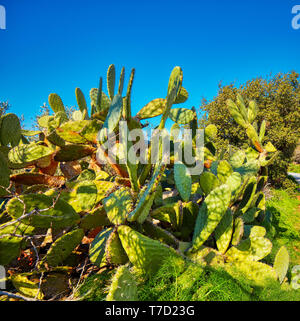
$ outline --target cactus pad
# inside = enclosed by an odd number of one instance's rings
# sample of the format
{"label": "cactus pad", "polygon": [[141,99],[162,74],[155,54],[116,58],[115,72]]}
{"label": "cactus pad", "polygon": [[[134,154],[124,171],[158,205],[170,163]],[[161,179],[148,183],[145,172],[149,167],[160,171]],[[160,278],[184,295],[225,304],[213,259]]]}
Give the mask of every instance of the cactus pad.
{"label": "cactus pad", "polygon": [[76,229],[72,231],[65,234],[59,238],[53,243],[47,253],[44,257],[41,262],[40,261],[41,267],[45,262],[49,266],[53,267],[58,265],[62,263],[72,252],[81,242],[84,236],[84,231],[81,229]]}
{"label": "cactus pad", "polygon": [[9,113],[7,114],[6,114],[0,118],[0,143],[4,146],[11,145],[11,147],[14,147],[18,145],[20,141],[21,137],[21,127],[19,119],[15,114]]}
{"label": "cactus pad", "polygon": [[125,223],[128,213],[132,211],[133,206],[133,202],[131,194],[129,189],[127,188],[121,188],[116,191],[112,193],[106,198],[105,197],[102,201],[104,208],[111,223],[115,224],[116,225]]}
{"label": "cactus pad", "polygon": [[278,251],[275,258],[273,267],[276,272],[279,279],[279,281],[281,284],[284,280],[288,270],[289,264],[289,254],[287,250],[283,245]]}
{"label": "cactus pad", "polygon": [[192,252],[196,251],[209,237],[215,229],[225,214],[230,201],[231,193],[230,188],[225,184],[218,187],[211,192],[207,197],[201,207],[196,221],[193,238],[193,245]]}
{"label": "cactus pad", "polygon": [[66,227],[71,226],[78,222],[80,217],[69,204],[64,201],[59,199],[55,204],[55,199],[52,197],[40,194],[27,194],[19,197],[20,201],[16,198],[11,199],[7,204],[6,208],[9,215],[14,219],[16,219],[23,215],[23,213],[29,213],[35,209],[39,210],[46,209],[48,210],[38,213],[34,214],[30,217],[22,221],[26,224],[29,224],[35,227],[47,228],[51,227],[56,228],[62,228]]}
{"label": "cactus pad", "polygon": [[171,256],[176,256],[178,255],[175,250],[165,245],[158,241],[145,236],[138,232],[130,228],[129,226],[122,225],[118,227],[118,233],[122,243],[123,247],[125,250],[131,263],[139,269],[141,269],[144,273],[149,274],[155,273],[160,267],[164,260]]}
{"label": "cactus pad", "polygon": [[183,201],[188,202],[189,199],[191,194],[192,180],[187,168],[183,163],[175,163],[174,166],[174,176],[176,187],[180,194],[183,200]]}
{"label": "cactus pad", "polygon": [[115,275],[113,276],[112,281],[109,292],[106,298],[106,301],[137,301],[137,286],[134,278],[127,267],[125,266],[120,266],[116,271]]}

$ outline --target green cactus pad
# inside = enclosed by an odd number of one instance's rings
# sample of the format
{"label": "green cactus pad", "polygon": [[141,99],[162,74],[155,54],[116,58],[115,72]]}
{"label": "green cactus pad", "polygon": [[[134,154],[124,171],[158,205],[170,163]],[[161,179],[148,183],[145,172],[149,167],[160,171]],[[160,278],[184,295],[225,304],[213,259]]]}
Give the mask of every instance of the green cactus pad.
{"label": "green cactus pad", "polygon": [[108,69],[107,72],[107,87],[110,99],[113,100],[114,96],[115,84],[115,66],[112,64],[111,64]]}
{"label": "green cactus pad", "polygon": [[25,204],[27,214],[35,209],[41,210],[44,209],[49,209],[45,211],[38,214],[34,214],[30,217],[23,220],[24,223],[31,225],[35,227],[47,228],[51,227],[56,228],[62,228],[71,226],[78,222],[80,218],[71,205],[60,199],[56,202],[54,207],[55,198],[41,194],[27,194],[19,197],[20,201],[16,198],[11,199],[7,204],[6,208],[9,215],[14,219],[16,219],[23,215],[25,211],[24,206]]}
{"label": "green cactus pad", "polygon": [[243,221],[246,223],[250,223],[254,221],[256,214],[258,211],[259,210],[255,207],[248,209],[242,216]]}
{"label": "green cactus pad", "polygon": [[213,232],[225,214],[230,201],[231,192],[229,187],[225,184],[218,187],[211,192],[207,197],[201,207],[198,214],[194,231],[193,240],[193,245],[192,250],[193,252],[200,248],[200,247],[209,237]]}
{"label": "green cactus pad", "polygon": [[259,138],[260,143],[262,143],[264,140],[266,129],[266,122],[267,121],[263,120],[260,127]]}
{"label": "green cactus pad", "polygon": [[259,261],[265,257],[271,252],[272,248],[272,243],[268,239],[264,237],[266,231],[263,227],[259,226],[252,226],[249,238],[240,242],[236,247],[234,246],[229,249],[226,254],[229,260],[234,261]]}
{"label": "green cactus pad", "polygon": [[[70,196],[71,196],[68,202],[74,209],[77,213],[90,210],[95,206],[97,199],[97,188],[96,184],[92,181],[82,181],[75,185],[75,186]],[[65,199],[66,199],[67,202],[67,196]]]}
{"label": "green cactus pad", "polygon": [[242,218],[239,217],[234,220],[234,232],[232,238],[232,242],[231,240],[232,245],[238,245],[241,240],[244,233],[244,223],[242,219]]}
{"label": "green cactus pad", "polygon": [[232,237],[233,229],[233,217],[232,213],[230,209],[228,209],[223,217],[215,230],[215,237],[218,250],[223,254],[227,251],[228,248]]}
{"label": "green cactus pad", "polygon": [[176,249],[178,248],[179,244],[178,240],[171,233],[164,229],[154,224],[149,220],[146,220],[143,224],[143,229],[145,233],[148,236],[152,238],[168,245]]}
{"label": "green cactus pad", "polygon": [[112,189],[117,186],[116,185],[114,182],[112,182],[101,180],[95,180],[94,182],[97,187],[97,198],[96,203],[100,202],[100,201],[108,195],[109,195],[111,189]]}
{"label": "green cactus pad", "polygon": [[257,133],[254,127],[250,124],[248,124],[246,128],[246,132],[252,143],[259,152],[262,152],[263,150],[263,149],[259,141],[259,138]]}
{"label": "green cactus pad", "polygon": [[[92,88],[90,91],[90,96],[92,109],[98,110],[97,106],[97,102],[99,89],[97,88]],[[104,92],[102,90],[101,97],[101,111],[104,111],[109,109],[110,105],[110,100]]]}
{"label": "green cactus pad", "polygon": [[52,144],[56,146],[62,147],[66,145],[66,144],[65,140],[60,137],[57,133],[56,130],[52,130],[46,137],[47,140]]}
{"label": "green cactus pad", "polygon": [[239,205],[238,210],[240,212],[244,214],[248,209],[251,204],[255,194],[257,184],[256,177],[252,177],[249,181],[245,190],[243,194],[242,200]]}
{"label": "green cactus pad", "polygon": [[91,155],[95,153],[97,149],[89,145],[69,144],[64,146],[63,146],[55,153],[54,160],[58,162],[68,162],[78,160]]}
{"label": "green cactus pad", "polygon": [[81,130],[80,135],[86,139],[88,141],[94,143],[97,141],[97,136],[99,132],[102,127],[102,123],[99,121],[95,119],[90,122]]}
{"label": "green cactus pad", "polygon": [[60,112],[64,112],[65,114],[65,108],[63,103],[59,95],[53,93],[51,94],[50,94],[48,98],[49,104],[52,109],[54,112],[55,113]]}
{"label": "green cactus pad", "polygon": [[100,226],[105,226],[110,225],[110,222],[107,216],[106,212],[102,206],[91,211],[83,216],[80,223],[80,227],[84,229],[85,230],[89,230],[93,228],[96,228]]}
{"label": "green cactus pad", "polygon": [[176,220],[176,214],[174,208],[177,203],[169,203],[171,204],[166,204],[151,211],[151,217],[158,220],[169,223],[175,222]]}
{"label": "green cactus pad", "polygon": [[251,161],[250,161],[237,168],[235,168],[235,171],[240,173],[243,176],[247,176],[256,175],[258,172],[260,168],[259,162],[255,160]]}
{"label": "green cactus pad", "polygon": [[106,301],[137,301],[138,297],[137,292],[137,287],[135,279],[126,266],[120,266],[116,271],[115,275],[113,276],[112,281],[109,292],[106,298]]}
{"label": "green cactus pad", "polygon": [[239,150],[236,152],[230,157],[229,162],[233,168],[238,168],[242,166],[246,158],[246,155],[244,151],[243,150]]}
{"label": "green cactus pad", "polygon": [[133,162],[130,161],[131,157],[130,158],[130,153],[133,149],[133,144],[129,136],[130,136],[127,129],[127,126],[120,126],[120,134],[123,138],[121,143],[122,149],[125,155],[126,164],[126,168],[129,175],[132,191],[137,192],[139,188],[138,184],[138,180],[137,173],[138,165],[135,161]]}
{"label": "green cactus pad", "polygon": [[14,147],[18,145],[20,141],[21,137],[21,127],[19,119],[15,114],[9,113],[7,114],[6,114],[0,118],[0,143],[4,146],[11,145],[11,147]]}
{"label": "green cactus pad", "polygon": [[12,234],[24,236],[33,235],[35,232],[35,228],[32,226],[26,225],[21,222],[20,223],[16,223],[0,229],[0,265],[7,265],[13,260],[19,256],[21,249],[26,243],[22,237],[6,236],[7,235]]}
{"label": "green cactus pad", "polygon": [[112,265],[122,265],[127,263],[128,261],[128,257],[121,243],[120,239],[116,230],[114,230],[110,235],[106,243],[105,256],[105,258],[108,264]]}
{"label": "green cactus pad", "polygon": [[118,227],[118,233],[123,246],[126,252],[131,263],[136,267],[141,270],[146,274],[152,274],[156,272],[160,267],[164,260],[171,256],[178,256],[175,250],[165,245],[158,241],[145,236],[129,227],[129,226],[122,225]]}
{"label": "green cactus pad", "polygon": [[69,121],[68,117],[65,112],[61,111],[57,111],[59,112],[55,113],[54,118],[50,118],[47,124],[48,127],[48,131],[50,131],[55,129],[62,125],[64,123]]}
{"label": "green cactus pad", "polygon": [[96,265],[96,266],[101,267],[103,263],[103,260],[105,257],[106,243],[110,235],[113,231],[113,229],[112,228],[108,228],[103,230],[99,233],[97,235],[94,239],[90,246],[89,253],[89,257],[91,262]]}
{"label": "green cactus pad", "polygon": [[260,262],[252,261],[246,261],[248,262],[240,261],[225,264],[225,270],[234,278],[238,277],[242,277],[247,278],[247,280],[251,282],[251,285],[256,286],[265,287],[269,285],[269,281],[276,281],[277,277],[276,273],[272,267],[266,264]]}
{"label": "green cactus pad", "polygon": [[212,266],[217,266],[219,267],[224,265],[224,259],[222,255],[217,251],[214,249],[209,247],[201,246],[196,252],[187,254],[187,257],[195,263],[205,266],[209,265]]}
{"label": "green cactus pad", "polygon": [[228,178],[233,172],[233,171],[230,165],[227,161],[223,160],[218,163],[217,172],[218,179],[222,182],[220,183],[225,183]]}
{"label": "green cactus pad", "polygon": [[278,251],[275,257],[274,264],[274,266],[273,267],[276,272],[280,283],[282,283],[284,280],[288,270],[289,264],[289,254],[287,250],[283,245]]}
{"label": "green cactus pad", "polygon": [[28,279],[28,273],[24,273],[20,274],[15,274],[11,276],[11,280],[13,284],[13,285],[20,294],[25,296],[26,297],[35,299],[40,300],[42,300],[44,296],[42,292],[39,287],[39,284]]}
{"label": "green cactus pad", "polygon": [[82,113],[86,113],[87,116],[88,109],[85,97],[83,93],[80,88],[76,88],[75,91],[76,98],[77,102],[79,108]]}
{"label": "green cactus pad", "polygon": [[181,87],[181,88],[178,94],[174,103],[175,104],[180,104],[186,102],[189,96],[188,92],[187,91],[184,87]]}
{"label": "green cactus pad", "polygon": [[213,173],[207,172],[203,172],[200,176],[200,185],[201,189],[205,195],[207,195],[213,190],[220,185],[220,183],[218,179]]}
{"label": "green cactus pad", "polygon": [[180,194],[183,200],[183,201],[188,202],[191,194],[192,180],[187,168],[183,163],[175,163],[174,166],[174,176],[176,187]]}
{"label": "green cactus pad", "polygon": [[122,96],[123,89],[124,85],[125,73],[125,69],[126,68],[122,67],[120,75],[119,83],[118,92],[119,95]]}
{"label": "green cactus pad", "polygon": [[0,152],[0,197],[2,195],[4,195],[8,193],[2,188],[1,187],[5,187],[6,189],[9,185],[10,181],[10,169],[9,169],[7,161],[4,155]]}
{"label": "green cactus pad", "polygon": [[107,139],[107,135],[111,134],[119,124],[122,115],[123,103],[122,97],[118,94],[116,95],[115,95],[113,100],[110,105],[108,113],[102,128],[98,136],[98,139],[100,143],[102,143]]}
{"label": "green cactus pad", "polygon": [[253,100],[249,102],[248,115],[247,114],[249,122],[252,123],[255,119],[257,115],[258,111],[258,107],[255,101],[253,101]]}
{"label": "green cactus pad", "polygon": [[155,194],[158,185],[159,185],[161,178],[165,168],[165,165],[160,164],[155,171],[149,184],[146,189],[142,190],[139,194],[135,209],[128,215],[128,222],[132,222],[136,221],[142,224],[146,219],[149,214],[152,205],[155,197],[156,193]]}
{"label": "green cactus pad", "polygon": [[26,166],[34,163],[40,159],[49,156],[53,154],[53,150],[50,148],[33,142],[27,145],[21,145],[14,148],[10,150],[9,154],[8,152],[9,167],[16,169],[26,167]]}
{"label": "green cactus pad", "polygon": [[133,83],[134,78],[135,74],[135,70],[134,67],[131,71],[131,72],[128,84],[125,100],[123,114],[124,119],[128,120],[131,119],[131,94]]}
{"label": "green cactus pad", "polygon": [[246,128],[247,124],[247,123],[241,113],[237,105],[230,99],[228,99],[226,103],[227,103],[228,109],[231,115],[236,122],[236,123],[245,128]]}
{"label": "green cactus pad", "polygon": [[156,99],[155,99],[150,102],[141,109],[136,116],[139,119],[144,119],[156,117],[162,114],[164,111],[166,107],[166,99],[160,98]]}
{"label": "green cactus pad", "polygon": [[174,108],[170,110],[169,118],[170,117],[175,123],[182,124],[186,124],[190,123],[193,119],[194,117],[194,113],[192,110],[184,108]]}
{"label": "green cactus pad", "polygon": [[47,128],[48,127],[48,123],[49,121],[54,119],[54,116],[44,115],[46,116],[43,116],[39,117],[37,121],[39,126],[43,128]]}
{"label": "green cactus pad", "polygon": [[65,234],[59,238],[53,243],[45,256],[42,260],[40,264],[41,264],[41,266],[46,263],[48,264],[46,265],[53,267],[57,266],[63,262],[73,251],[81,242],[84,236],[84,232],[83,229],[77,229]]}
{"label": "green cactus pad", "polygon": [[181,68],[177,66],[172,71],[169,80],[167,95],[170,96],[172,91],[175,90],[174,95],[174,96],[172,99],[171,104],[173,104],[174,103],[176,98],[179,94],[182,87],[183,73]]}
{"label": "green cactus pad", "polygon": [[86,120],[81,120],[79,121],[70,121],[63,124],[58,128],[56,130],[57,133],[61,138],[70,143],[78,144],[82,144],[87,143],[87,141],[84,137],[80,135],[81,130],[87,125],[88,125],[90,121]]}
{"label": "green cactus pad", "polygon": [[105,197],[102,201],[104,208],[111,223],[115,224],[116,225],[125,223],[128,213],[132,211],[133,206],[133,202],[131,194],[129,189],[124,187],[125,188],[121,188],[116,191],[112,193],[106,198]]}
{"label": "green cactus pad", "polygon": [[72,115],[72,120],[76,121],[80,121],[85,119],[86,112],[84,113],[79,110],[77,110],[73,112]]}
{"label": "green cactus pad", "polygon": [[258,180],[256,191],[256,193],[261,192],[263,189],[267,182],[268,176],[261,176]]}
{"label": "green cactus pad", "polygon": [[226,185],[228,185],[230,187],[232,195],[236,195],[235,194],[239,189],[241,185],[242,181],[242,179],[241,175],[237,172],[233,172],[227,179],[226,181]]}

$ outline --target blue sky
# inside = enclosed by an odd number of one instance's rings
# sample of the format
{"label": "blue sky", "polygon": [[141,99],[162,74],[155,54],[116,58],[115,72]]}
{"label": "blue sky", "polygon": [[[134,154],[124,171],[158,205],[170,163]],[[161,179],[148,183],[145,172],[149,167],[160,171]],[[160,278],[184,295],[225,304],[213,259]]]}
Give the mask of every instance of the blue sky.
{"label": "blue sky", "polygon": [[202,98],[212,99],[217,93],[219,82],[239,84],[256,77],[294,70],[300,72],[300,30],[294,30],[291,25],[292,15],[291,10],[294,5],[300,4],[300,0],[245,0],[241,1],[229,0],[154,0],[150,1],[138,0],[112,0],[108,1],[96,0],[0,0],[0,4],[6,7],[7,30],[0,30],[0,100],[8,100],[11,105],[11,112],[24,115],[26,127],[30,127],[33,117],[39,112],[39,108],[47,99],[50,92],[56,92],[61,96],[66,106],[76,105],[75,88],[80,87],[88,98],[90,88],[97,87],[100,75],[105,77],[107,68],[111,63],[115,63],[118,73],[125,65],[128,80],[131,68],[136,68],[136,74],[132,96],[134,114],[150,100],[160,97],[165,97],[170,73],[173,67],[178,65],[182,67],[184,76],[184,86],[189,92],[190,98],[182,107],[200,106]]}

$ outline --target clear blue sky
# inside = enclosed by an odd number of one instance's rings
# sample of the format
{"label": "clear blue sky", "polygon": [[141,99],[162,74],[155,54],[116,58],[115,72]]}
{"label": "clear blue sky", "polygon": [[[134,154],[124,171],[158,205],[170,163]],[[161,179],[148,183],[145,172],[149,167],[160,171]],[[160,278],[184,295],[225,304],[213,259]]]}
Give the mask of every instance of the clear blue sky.
{"label": "clear blue sky", "polygon": [[111,63],[115,63],[118,73],[123,65],[127,72],[127,80],[132,67],[136,68],[136,76],[133,91],[133,112],[135,113],[150,100],[160,97],[165,97],[169,75],[173,67],[177,65],[182,67],[184,74],[184,86],[190,92],[190,98],[182,107],[200,106],[202,98],[212,99],[218,92],[218,82],[239,84],[253,78],[279,72],[300,71],[300,30],[294,30],[291,26],[292,15],[291,10],[295,4],[300,4],[300,0],[293,1],[289,0],[153,0],[108,0],[0,0],[0,5],[5,6],[7,15],[7,30],[0,30],[0,100],[8,100],[12,106],[11,111],[25,116],[25,126],[30,127],[33,116],[39,112],[39,108],[47,99],[50,92],[59,93],[66,105],[76,105],[75,88],[80,87],[88,98],[90,88],[97,87],[100,75],[105,77],[107,68]]}

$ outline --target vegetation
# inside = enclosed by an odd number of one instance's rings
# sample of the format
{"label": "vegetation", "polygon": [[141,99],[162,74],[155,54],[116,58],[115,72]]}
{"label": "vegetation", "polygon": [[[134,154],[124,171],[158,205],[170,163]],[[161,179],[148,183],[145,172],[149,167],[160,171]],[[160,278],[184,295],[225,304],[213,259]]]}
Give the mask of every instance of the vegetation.
{"label": "vegetation", "polygon": [[300,265],[300,200],[286,191],[287,190],[272,190],[272,198],[267,201],[266,208],[268,215],[270,215],[272,222],[272,228],[269,232],[273,240],[273,247],[270,257],[271,263],[274,259],[276,253],[280,247],[284,245],[288,249],[290,256],[291,267],[295,265]]}
{"label": "vegetation", "polygon": [[288,170],[290,172],[296,173],[300,173],[300,164],[290,164]]}
{"label": "vegetation", "polygon": [[[246,102],[240,94],[226,102],[232,118],[246,134],[244,148],[223,148],[217,145],[218,129],[213,123],[206,127],[201,145],[201,132],[195,109],[173,108],[176,104],[184,103],[188,98],[188,93],[182,85],[183,75],[180,67],[175,67],[170,76],[165,98],[158,98],[147,104],[133,117],[131,113],[131,92],[135,71],[131,72],[126,93],[123,97],[125,68],[122,69],[117,93],[115,89],[116,76],[115,65],[110,65],[107,74],[107,95],[103,90],[103,79],[100,78],[99,87],[90,90],[91,110],[80,88],[75,89],[78,109],[69,114],[59,96],[53,93],[49,95],[49,104],[54,114],[47,114],[37,119],[41,130],[31,131],[22,129],[18,117],[13,114],[5,114],[0,121],[1,200],[0,233],[0,262],[8,271],[7,281],[10,289],[26,300],[70,299],[91,300],[98,298],[109,300],[165,299],[218,300],[235,300],[234,290],[242,295],[242,299],[264,299],[283,288],[288,292],[286,298],[294,294],[293,288],[298,287],[297,274],[289,274],[289,253],[283,245],[273,254],[272,240],[278,215],[268,215],[264,190],[268,177],[268,168],[276,158],[278,151],[265,137],[266,121],[257,124],[259,109],[254,99]],[[142,151],[144,119],[162,115],[158,130],[152,136],[149,149]],[[164,129],[167,117],[174,121],[170,136]],[[109,147],[110,142],[122,152],[113,159]],[[166,273],[161,285],[161,275],[168,267],[170,261],[176,272]],[[187,156],[190,147],[193,162],[178,158],[180,154]],[[189,135],[181,140],[181,128],[190,129]],[[170,140],[170,155],[165,153],[166,137]],[[139,136],[123,135],[128,130],[135,129]],[[156,288],[155,292],[143,292],[148,287]],[[2,292],[8,299],[16,294]],[[225,282],[230,291],[219,288]],[[269,294],[265,289],[270,286],[275,291]],[[171,286],[163,292],[159,292],[164,285]],[[196,275],[193,280],[187,275]],[[133,151],[137,157],[132,158]]]}
{"label": "vegetation", "polygon": [[270,167],[269,178],[273,186],[282,188],[295,187],[295,183],[287,179],[287,171],[290,163],[300,135],[299,128],[300,110],[299,106],[300,96],[300,92],[299,75],[294,72],[284,74],[278,74],[268,79],[259,78],[249,81],[238,88],[233,85],[225,86],[220,88],[218,96],[212,102],[204,102],[202,109],[209,114],[206,122],[215,124],[218,129],[218,142],[225,147],[229,144],[240,147],[244,147],[246,143],[246,133],[242,129],[242,125],[236,126],[233,120],[226,103],[227,99],[234,99],[238,92],[247,100],[254,99],[257,103],[259,108],[255,126],[260,126],[264,119],[266,128],[265,139],[271,142],[280,152],[275,161]]}

